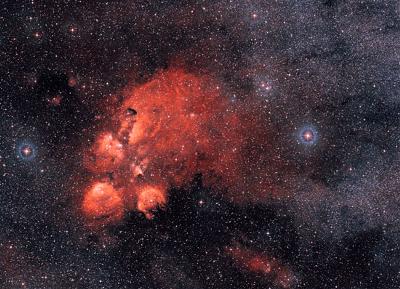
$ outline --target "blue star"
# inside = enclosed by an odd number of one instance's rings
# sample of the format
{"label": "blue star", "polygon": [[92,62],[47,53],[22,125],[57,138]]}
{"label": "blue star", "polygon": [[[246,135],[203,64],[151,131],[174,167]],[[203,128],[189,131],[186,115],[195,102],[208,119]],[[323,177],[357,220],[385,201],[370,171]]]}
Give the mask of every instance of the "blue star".
{"label": "blue star", "polygon": [[18,146],[17,150],[17,154],[20,159],[28,161],[34,159],[37,153],[36,147],[32,144],[28,142],[23,142]]}
{"label": "blue star", "polygon": [[308,125],[301,128],[298,133],[298,139],[299,143],[310,146],[316,144],[318,140],[318,132],[315,127],[311,126],[313,125]]}

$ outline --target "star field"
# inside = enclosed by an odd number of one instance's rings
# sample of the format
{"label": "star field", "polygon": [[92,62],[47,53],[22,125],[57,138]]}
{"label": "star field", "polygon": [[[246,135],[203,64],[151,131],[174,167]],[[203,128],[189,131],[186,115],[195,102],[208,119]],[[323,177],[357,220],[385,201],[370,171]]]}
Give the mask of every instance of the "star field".
{"label": "star field", "polygon": [[43,1],[39,0],[17,1],[5,0],[0,7],[0,289],[76,289],[162,288],[169,289],[250,288],[291,289],[400,289],[400,152],[400,4],[396,1],[373,1],[307,0],[301,1],[193,0]]}

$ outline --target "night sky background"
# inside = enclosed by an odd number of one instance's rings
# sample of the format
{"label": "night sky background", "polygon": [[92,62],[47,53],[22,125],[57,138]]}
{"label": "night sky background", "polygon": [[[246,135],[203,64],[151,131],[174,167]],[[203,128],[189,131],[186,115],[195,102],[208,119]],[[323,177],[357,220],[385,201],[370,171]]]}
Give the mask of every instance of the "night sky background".
{"label": "night sky background", "polygon": [[[238,0],[80,1],[2,0],[0,8],[0,288],[60,289],[69,288],[215,289],[266,288],[339,289],[400,288],[400,12],[400,3],[394,0],[378,1],[305,0],[301,1]],[[165,186],[167,201],[147,212],[136,207],[137,195],[131,200],[124,192],[123,216],[85,211],[85,195],[94,181],[101,180],[124,190],[128,172],[120,166],[115,172],[92,172],[85,163],[86,155],[103,131],[110,131],[117,138],[119,116],[130,100],[151,106],[151,93],[129,97],[139,88],[155,79],[162,81],[156,94],[177,84],[176,94],[183,89],[177,77],[194,79],[210,89],[213,103],[201,102],[208,138],[217,145],[208,150],[193,148],[201,162],[210,156],[215,166],[226,160],[220,174],[212,170],[219,182],[208,182],[209,167],[196,167],[180,182],[171,181],[164,170],[159,177]],[[158,169],[168,167],[172,175],[177,169],[166,160],[176,156],[175,166],[180,166],[180,155],[171,146],[171,155],[150,149],[151,177],[143,171],[145,182],[152,183]],[[179,106],[163,112],[166,120],[182,113]],[[143,137],[154,146],[167,136]],[[161,131],[182,130],[161,122]],[[132,152],[120,162],[127,163],[134,157]],[[183,139],[178,134],[170,136],[178,143]],[[237,121],[224,123],[232,114]],[[139,122],[143,110],[136,108]],[[182,133],[190,143],[191,134]]]}

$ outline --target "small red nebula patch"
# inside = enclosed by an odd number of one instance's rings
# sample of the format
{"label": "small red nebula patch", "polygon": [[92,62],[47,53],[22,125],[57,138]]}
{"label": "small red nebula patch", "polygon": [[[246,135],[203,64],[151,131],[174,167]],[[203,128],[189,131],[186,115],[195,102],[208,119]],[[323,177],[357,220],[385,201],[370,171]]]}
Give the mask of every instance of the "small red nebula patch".
{"label": "small red nebula patch", "polygon": [[248,249],[238,245],[231,247],[227,247],[225,250],[226,254],[231,257],[238,267],[249,272],[253,273],[265,278],[276,285],[283,288],[290,288],[294,285],[296,280],[293,272],[287,267],[282,264],[275,258],[254,250]]}
{"label": "small red nebula patch", "polygon": [[68,86],[71,87],[75,87],[77,84],[77,80],[76,78],[71,76],[71,77],[68,78]]}
{"label": "small red nebula patch", "polygon": [[91,219],[98,220],[103,220],[107,222],[116,221],[120,220],[123,215],[123,202],[120,194],[110,183],[106,182],[97,182],[89,187],[84,196],[82,209],[86,216]]}
{"label": "small red nebula patch", "polygon": [[54,106],[58,106],[60,105],[62,101],[62,97],[59,95],[57,95],[53,97],[48,99],[47,102],[48,100],[49,105]]}

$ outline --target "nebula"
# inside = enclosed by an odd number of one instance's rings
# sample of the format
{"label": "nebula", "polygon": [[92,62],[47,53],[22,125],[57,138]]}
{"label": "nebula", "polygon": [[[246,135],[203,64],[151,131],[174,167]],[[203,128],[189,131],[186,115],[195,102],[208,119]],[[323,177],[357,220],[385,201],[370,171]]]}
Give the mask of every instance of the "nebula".
{"label": "nebula", "polygon": [[124,156],[121,143],[116,139],[115,139],[111,133],[105,132],[100,135],[94,145],[93,151],[96,154],[90,154],[86,155],[85,164],[88,169],[94,172],[103,173],[110,171],[117,168],[122,161]]}
{"label": "nebula", "polygon": [[[122,194],[117,202],[114,197],[109,201],[99,200],[93,196],[93,189],[87,190],[84,199],[95,199],[95,204],[84,210],[86,214],[95,214],[93,210],[99,210],[98,215],[104,215],[104,211],[115,210],[109,206],[116,206],[115,211],[119,217],[121,202],[127,210],[136,210],[143,213],[150,220],[153,216],[152,210],[165,207],[168,199],[167,193],[169,189],[183,187],[189,184],[196,175],[201,175],[204,185],[224,192],[225,196],[233,200],[265,198],[272,190],[271,183],[267,176],[266,162],[259,153],[256,161],[247,155],[253,153],[252,142],[259,143],[257,138],[265,139],[264,130],[257,122],[256,110],[236,104],[233,106],[229,98],[222,95],[220,85],[209,76],[188,73],[181,69],[171,69],[158,72],[153,78],[143,85],[129,87],[123,92],[124,98],[113,111],[111,128],[99,133],[94,143],[85,155],[84,163],[87,169],[98,179],[108,177],[111,186]],[[262,151],[268,149],[268,144],[263,144]],[[111,188],[106,191],[115,192]]]}
{"label": "nebula", "polygon": [[158,207],[163,207],[166,203],[167,200],[166,197],[165,189],[159,187],[149,186],[148,185],[143,188],[138,190],[138,193],[137,208],[140,212],[144,213],[147,218],[150,219],[153,217],[153,214],[150,212]]}
{"label": "nebula", "polygon": [[89,188],[86,192],[84,198],[82,207],[84,212],[87,216],[99,221],[104,222],[118,221],[122,217],[123,213],[123,205],[121,197],[119,193],[110,183],[106,182],[97,182]]}
{"label": "nebula", "polygon": [[296,279],[294,274],[289,268],[285,266],[280,262],[276,258],[268,256],[264,253],[249,249],[243,247],[239,245],[228,247],[225,250],[226,254],[232,258],[239,268],[266,278],[267,280],[272,282],[276,285],[282,288],[291,288],[295,283]]}

